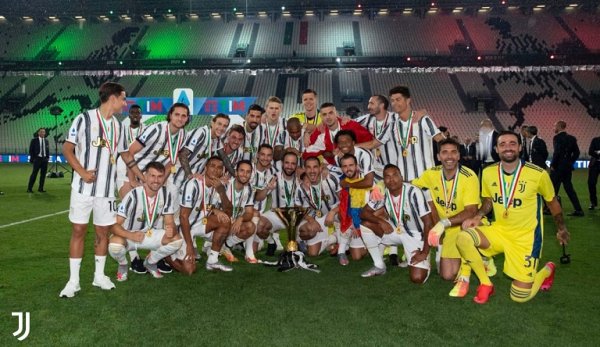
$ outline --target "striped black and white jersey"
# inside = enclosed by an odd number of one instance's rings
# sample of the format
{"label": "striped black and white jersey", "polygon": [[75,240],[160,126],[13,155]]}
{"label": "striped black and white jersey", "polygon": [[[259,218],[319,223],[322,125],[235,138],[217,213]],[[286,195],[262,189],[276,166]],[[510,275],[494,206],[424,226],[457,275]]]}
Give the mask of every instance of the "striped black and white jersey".
{"label": "striped black and white jersey", "polygon": [[[374,172],[373,161],[373,157],[370,151],[358,147],[354,147],[354,156],[356,157],[360,174],[359,177],[363,177],[369,173]],[[341,167],[340,157],[336,156],[335,159],[337,167]]]}
{"label": "striped black and white jersey", "polygon": [[277,139],[275,146],[283,146],[284,150],[290,147],[297,149],[300,153],[304,152],[304,143],[303,138],[304,130],[301,131],[301,135],[299,139],[298,140],[294,140],[289,134],[287,130],[282,131]]}
{"label": "striped black and white jersey", "polygon": [[[265,189],[267,185],[271,180],[271,179],[277,175],[277,169],[273,166],[263,171],[258,171],[255,164],[253,166],[253,171],[250,183],[254,192]],[[270,199],[270,194],[262,201],[255,201],[254,207],[258,211],[264,213]]]}
{"label": "striped black and white jersey", "polygon": [[[235,150],[231,153],[227,154],[223,152],[229,161],[234,170],[235,170],[238,163],[238,162],[242,160],[244,156],[244,151],[242,146],[239,147],[239,148]],[[225,139],[224,146],[227,143]]]}
{"label": "striped black and white jersey", "polygon": [[[403,183],[402,193],[396,197],[392,196],[389,191],[385,189],[384,199],[376,201],[372,200],[367,204],[374,210],[385,208],[389,220],[394,227],[398,227],[396,220],[397,217],[403,232],[405,232],[410,236],[423,240],[424,225],[421,217],[431,213],[430,207],[425,198],[423,191],[414,185],[407,183]],[[400,209],[400,203],[404,193],[404,202]]]}
{"label": "striped black and white jersey", "polygon": [[168,123],[164,121],[147,126],[137,140],[143,147],[139,152],[135,154],[135,160],[140,170],[144,170],[147,164],[154,161],[159,162],[165,166],[171,162],[170,153],[171,155],[169,141],[173,138],[173,151],[179,152],[183,147],[186,137],[186,133],[184,129],[180,129],[177,135],[173,136],[169,136]]}
{"label": "striped black and white jersey", "polygon": [[[426,170],[435,166],[433,148],[432,138],[440,132],[438,128],[427,114],[417,122],[413,122],[412,128],[408,137],[408,147],[407,156],[399,155],[399,167],[405,181],[410,181],[418,177]],[[405,136],[409,130],[409,126],[408,121],[404,122],[397,116],[398,122],[397,126]]]}
{"label": "striped black and white jersey", "polygon": [[211,213],[211,208],[220,208],[221,204],[221,199],[216,189],[206,186],[204,179],[191,178],[185,182],[180,192],[180,206],[183,207],[192,209],[189,220],[191,226],[201,222],[202,219]]}
{"label": "striped black and white jersey", "polygon": [[165,186],[161,187],[153,199],[148,198],[145,194],[144,187],[140,186],[130,191],[124,198],[118,208],[118,215],[124,218],[123,228],[133,232],[140,231],[144,232],[151,228],[164,229],[163,215],[174,215],[174,208],[172,198]]}
{"label": "striped black and white jersey", "polygon": [[[65,140],[75,145],[75,156],[85,170],[96,170],[96,180],[91,183],[84,182],[79,174],[74,170],[71,187],[81,195],[96,197],[115,197],[115,187],[117,167],[116,162],[118,154],[127,150],[124,133],[120,121],[115,117],[102,123],[98,109],[93,109],[78,115],[72,123]],[[114,164],[111,157],[115,160]]]}
{"label": "striped black and white jersey", "polygon": [[398,140],[398,124],[397,115],[391,112],[387,112],[386,117],[383,121],[378,121],[374,115],[365,115],[356,119],[356,121],[368,130],[381,145],[371,151],[375,160],[382,167],[388,164],[392,164],[398,166],[399,158],[402,152],[402,149]]}
{"label": "striped black and white jersey", "polygon": [[333,174],[330,174],[326,179],[321,180],[319,184],[313,185],[312,184],[308,190],[302,183],[300,186],[300,192],[298,195],[298,200],[297,205],[298,205],[312,209],[311,216],[315,216],[314,211],[321,211],[323,216],[339,205],[339,192],[341,188],[339,183],[339,179]]}
{"label": "striped black and white jersey", "polygon": [[271,198],[271,209],[276,208],[295,207],[298,200],[297,199],[299,193],[299,189],[300,183],[297,179],[295,175],[290,179],[286,178],[283,172],[278,172],[276,175],[276,187],[270,192]]}
{"label": "striped black and white jersey", "polygon": [[247,130],[245,122],[244,121],[245,139],[243,145],[244,156],[243,159],[253,161],[257,154],[258,148],[263,141],[262,135],[264,134],[260,131],[260,125],[255,129],[251,132]]}
{"label": "striped black and white jersey", "polygon": [[258,129],[262,135],[262,138],[258,145],[265,143],[269,144],[274,148],[280,135],[286,130],[286,120],[280,117],[278,121],[275,125],[271,125],[267,123],[262,123],[264,124],[259,125]]}
{"label": "striped black and white jersey", "polygon": [[243,187],[239,192],[235,187],[236,178],[231,178],[228,183],[226,187],[227,197],[231,201],[233,208],[232,217],[232,221],[242,216],[246,207],[254,207],[254,196],[255,194],[250,184],[249,183],[243,186]]}
{"label": "striped black and white jersey", "polygon": [[127,146],[131,145],[142,133],[144,128],[145,128],[144,124],[140,121],[140,125],[136,128],[131,128],[130,124],[130,120],[127,116],[122,122],[122,126],[124,133],[125,131],[126,142]]}
{"label": "striped black and white jersey", "polygon": [[[202,126],[188,133],[187,139],[183,147],[190,151],[189,160],[190,169],[192,173],[203,173],[206,163],[211,156],[215,155],[218,149],[222,148],[222,143],[220,138],[211,139],[211,132],[209,126]],[[174,177],[174,182],[178,187],[182,186],[185,180],[185,171],[178,160],[177,167],[176,165],[177,171]]]}

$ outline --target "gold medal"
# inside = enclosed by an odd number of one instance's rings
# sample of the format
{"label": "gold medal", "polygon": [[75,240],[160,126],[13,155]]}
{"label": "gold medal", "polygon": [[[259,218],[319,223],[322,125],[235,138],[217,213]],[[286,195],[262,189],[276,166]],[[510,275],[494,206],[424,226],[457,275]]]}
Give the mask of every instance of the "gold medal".
{"label": "gold medal", "polygon": [[503,218],[508,218],[509,216],[508,210],[505,210],[503,214]]}
{"label": "gold medal", "polygon": [[206,217],[202,219],[202,223],[203,225],[207,225],[208,221],[208,220]]}
{"label": "gold medal", "polygon": [[112,155],[110,156],[110,160],[112,164],[112,165],[116,164],[116,160],[114,156]]}
{"label": "gold medal", "polygon": [[171,166],[170,171],[173,175],[174,174],[176,173],[176,168],[175,166]]}
{"label": "gold medal", "polygon": [[405,157],[409,156],[408,155],[408,151],[409,150],[405,149],[402,151],[402,156]]}
{"label": "gold medal", "polygon": [[378,148],[376,148],[375,151],[375,155],[378,159],[381,155],[381,150]]}
{"label": "gold medal", "polygon": [[317,218],[321,218],[323,215],[321,211],[319,209],[316,213]]}
{"label": "gold medal", "polygon": [[151,236],[152,238],[153,231],[152,229],[148,229],[146,233],[146,237],[150,238]]}
{"label": "gold medal", "polygon": [[402,232],[402,231],[400,226],[397,226],[395,230],[397,232],[395,233],[401,234]]}

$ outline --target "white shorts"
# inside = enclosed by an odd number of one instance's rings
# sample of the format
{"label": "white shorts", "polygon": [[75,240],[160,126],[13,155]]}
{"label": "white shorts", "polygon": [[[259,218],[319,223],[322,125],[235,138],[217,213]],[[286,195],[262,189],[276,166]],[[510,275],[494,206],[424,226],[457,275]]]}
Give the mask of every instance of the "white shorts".
{"label": "white shorts", "polygon": [[107,198],[86,196],[79,193],[74,190],[71,190],[69,218],[70,221],[75,224],[89,224],[90,214],[93,214],[93,224],[97,226],[109,226],[116,223],[117,209],[116,199],[113,197]]}
{"label": "white shorts", "polygon": [[127,240],[127,250],[130,251],[140,249],[155,250],[162,246],[162,240],[165,234],[165,229],[152,229],[151,235],[147,232],[142,242],[135,242],[131,240]]}
{"label": "white shorts", "polygon": [[[325,243],[328,239],[329,235],[328,231],[328,227],[325,226],[325,222],[326,216],[323,216],[319,218],[315,218],[316,222],[319,224],[321,229],[312,239],[306,240],[306,244],[309,246],[314,245],[321,242],[321,243]],[[308,222],[304,220],[299,224],[298,229],[302,226]]]}
{"label": "white shorts", "polygon": [[270,233],[276,232],[281,230],[282,229],[286,229],[286,226],[276,213],[272,211],[268,211],[261,215],[272,223],[272,228],[270,231]]}
{"label": "white shorts", "polygon": [[128,179],[126,166],[121,155],[117,160],[117,167],[116,184],[117,190],[120,190],[124,184],[129,182],[129,179]]}
{"label": "white shorts", "polygon": [[[412,237],[405,232],[398,234],[395,230],[388,234],[384,234],[381,239],[381,243],[387,246],[399,245],[403,245],[405,258],[409,264],[411,263],[413,251],[414,252],[424,247],[424,242],[415,237]],[[431,267],[430,264],[430,259],[429,254],[426,259],[414,265],[409,265],[414,267],[424,269],[429,271]]]}

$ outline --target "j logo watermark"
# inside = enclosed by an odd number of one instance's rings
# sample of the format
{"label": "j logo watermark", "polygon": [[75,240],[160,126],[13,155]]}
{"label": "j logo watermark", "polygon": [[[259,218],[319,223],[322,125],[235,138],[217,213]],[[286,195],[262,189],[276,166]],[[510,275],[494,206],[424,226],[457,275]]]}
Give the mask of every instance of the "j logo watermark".
{"label": "j logo watermark", "polygon": [[12,316],[17,316],[18,318],[18,328],[14,333],[13,331],[13,336],[17,337],[18,340],[21,341],[25,340],[28,336],[30,331],[30,312],[12,312]]}

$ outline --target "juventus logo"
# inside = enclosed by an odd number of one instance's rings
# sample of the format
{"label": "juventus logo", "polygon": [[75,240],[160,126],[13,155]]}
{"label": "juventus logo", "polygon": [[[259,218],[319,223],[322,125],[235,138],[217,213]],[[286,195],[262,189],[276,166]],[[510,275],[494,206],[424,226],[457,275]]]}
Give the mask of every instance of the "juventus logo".
{"label": "juventus logo", "polygon": [[92,146],[97,147],[108,147],[107,141],[100,137],[99,137],[95,140],[91,142]]}
{"label": "juventus logo", "polygon": [[525,191],[526,187],[526,182],[524,181],[519,181],[518,187],[518,191],[521,193],[523,193]]}
{"label": "juventus logo", "polygon": [[418,138],[416,136],[412,136],[409,141],[410,141],[411,144],[417,144],[418,142]]}
{"label": "juventus logo", "polygon": [[21,341],[25,340],[28,336],[30,332],[30,312],[12,312],[12,316],[17,316],[18,318],[18,328],[17,330],[13,332],[13,336],[17,337],[18,340]]}

